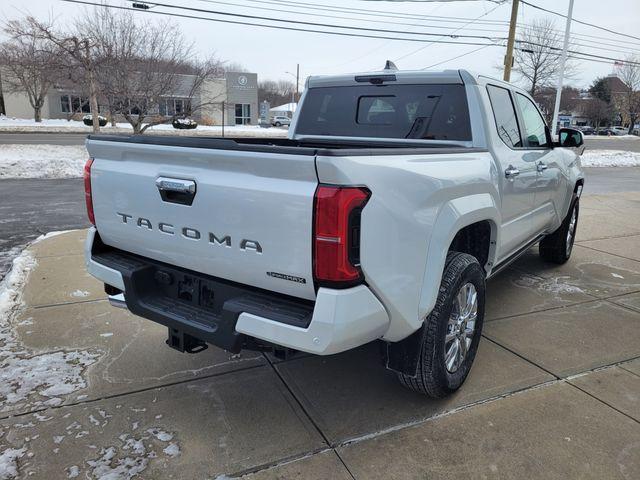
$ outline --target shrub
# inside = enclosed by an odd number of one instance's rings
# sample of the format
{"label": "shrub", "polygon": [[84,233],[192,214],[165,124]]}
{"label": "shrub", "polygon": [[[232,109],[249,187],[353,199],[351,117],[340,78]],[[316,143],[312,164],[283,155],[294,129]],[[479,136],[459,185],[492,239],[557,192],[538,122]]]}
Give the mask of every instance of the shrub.
{"label": "shrub", "polygon": [[194,129],[196,128],[198,124],[194,120],[187,118],[181,118],[177,119],[172,120],[172,126],[176,129]]}
{"label": "shrub", "polygon": [[[91,113],[87,115],[83,116],[82,120],[83,122],[86,126],[91,126],[93,125],[93,121]],[[107,124],[107,119],[104,117],[99,115],[98,118],[98,122],[99,126],[106,126]]]}

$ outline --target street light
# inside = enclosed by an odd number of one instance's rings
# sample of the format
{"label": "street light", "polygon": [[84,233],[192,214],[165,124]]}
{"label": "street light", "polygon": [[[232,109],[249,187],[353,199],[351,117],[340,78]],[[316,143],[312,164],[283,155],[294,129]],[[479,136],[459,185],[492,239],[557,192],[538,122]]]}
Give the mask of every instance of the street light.
{"label": "street light", "polygon": [[[287,71],[283,72],[293,76],[296,80],[296,84],[295,99],[292,98],[292,103],[298,102],[297,101],[299,97],[299,64],[297,64],[296,70],[296,74],[292,74],[294,73]],[[293,93],[292,96],[293,98]]]}

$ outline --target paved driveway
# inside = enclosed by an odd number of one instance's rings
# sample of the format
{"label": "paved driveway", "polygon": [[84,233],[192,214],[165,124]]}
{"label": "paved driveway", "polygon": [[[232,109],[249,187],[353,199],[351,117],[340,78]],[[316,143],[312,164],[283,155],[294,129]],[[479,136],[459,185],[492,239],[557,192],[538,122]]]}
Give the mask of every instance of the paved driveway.
{"label": "paved driveway", "polygon": [[640,221],[640,192],[583,196],[577,242],[571,262],[561,267],[541,263],[535,249],[489,283],[486,324],[478,356],[466,385],[450,399],[434,401],[405,390],[379,365],[377,344],[331,357],[300,356],[283,362],[266,355],[247,352],[235,357],[212,347],[198,355],[178,354],[164,345],[165,329],[107,305],[101,285],[85,273],[81,253],[83,232],[73,232],[40,242],[29,249],[38,262],[29,275],[22,299],[25,306],[0,325],[0,375],[0,457],[16,468],[18,478],[130,478],[225,478],[245,475],[252,479],[538,478],[599,479],[640,479]]}

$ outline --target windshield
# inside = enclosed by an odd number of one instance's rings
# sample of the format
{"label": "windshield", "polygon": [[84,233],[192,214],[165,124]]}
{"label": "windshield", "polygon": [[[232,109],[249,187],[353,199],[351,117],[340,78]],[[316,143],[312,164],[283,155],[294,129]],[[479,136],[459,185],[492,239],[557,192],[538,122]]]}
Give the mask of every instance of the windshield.
{"label": "windshield", "polygon": [[306,135],[442,140],[471,141],[471,133],[468,108],[464,86],[452,84],[434,85],[368,85],[312,88],[307,92],[297,125],[296,133]]}

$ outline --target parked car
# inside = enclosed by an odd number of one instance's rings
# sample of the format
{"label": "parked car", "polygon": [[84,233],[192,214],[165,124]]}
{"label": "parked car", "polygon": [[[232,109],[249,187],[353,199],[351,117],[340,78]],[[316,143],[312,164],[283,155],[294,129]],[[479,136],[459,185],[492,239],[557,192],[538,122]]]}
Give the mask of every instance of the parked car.
{"label": "parked car", "polygon": [[596,134],[596,130],[592,127],[586,126],[585,127],[581,127],[580,129],[584,136],[585,135],[594,135]]}
{"label": "parked car", "polygon": [[597,135],[610,135],[614,136],[616,135],[614,131],[610,128],[602,128],[604,129],[600,129],[597,131]]}
{"label": "parked car", "polygon": [[618,136],[627,135],[629,130],[627,127],[617,126],[613,126],[615,127],[611,127],[613,134]]}
{"label": "parked car", "polygon": [[478,350],[485,312],[486,282],[537,243],[542,261],[562,264],[570,259],[575,238],[584,175],[578,158],[584,148],[582,132],[563,128],[554,142],[536,104],[526,92],[510,84],[461,70],[404,72],[390,69],[374,73],[309,78],[296,123],[286,139],[229,139],[152,136],[89,135],[87,145],[90,158],[85,168],[85,190],[90,227],[86,244],[87,271],[103,282],[111,303],[169,328],[167,345],[182,352],[198,352],[212,344],[234,353],[244,349],[272,350],[278,354],[291,349],[319,355],[336,354],[376,340],[382,342],[382,362],[408,388],[437,398],[451,394],[463,384]]}
{"label": "parked car", "polygon": [[284,126],[288,126],[291,124],[291,120],[289,117],[285,116],[276,116],[271,119],[271,123],[272,125],[277,127]]}

